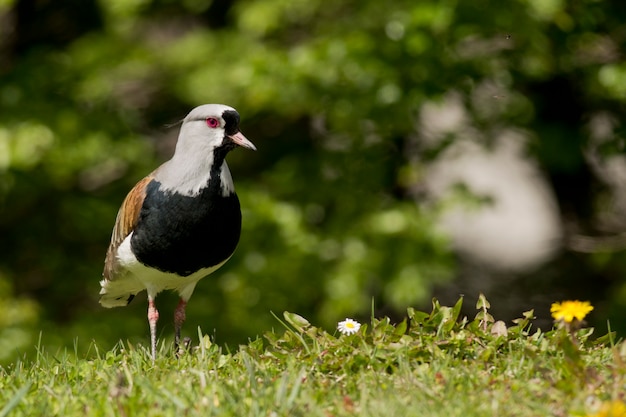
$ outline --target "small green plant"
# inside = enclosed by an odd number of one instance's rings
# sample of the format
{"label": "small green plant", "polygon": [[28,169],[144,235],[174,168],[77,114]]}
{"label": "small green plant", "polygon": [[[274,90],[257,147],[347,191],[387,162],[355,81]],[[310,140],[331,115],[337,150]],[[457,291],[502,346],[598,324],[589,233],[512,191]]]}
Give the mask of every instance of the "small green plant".
{"label": "small green plant", "polygon": [[366,324],[347,318],[331,331],[317,327],[299,314],[287,312],[276,319],[286,330],[269,332],[230,352],[225,351],[199,331],[198,344],[182,354],[174,355],[173,346],[161,344],[157,361],[153,365],[147,348],[121,342],[112,350],[103,353],[95,344],[86,358],[79,358],[76,352],[47,353],[41,345],[33,362],[18,362],[0,371],[0,416],[65,415],[227,416],[232,415],[255,416],[436,416],[463,415],[469,417],[491,415],[506,416],[569,415],[589,417],[625,417],[624,408],[626,344],[615,341],[613,335],[591,341],[592,329],[584,328],[583,317],[577,318],[578,322],[557,319],[554,328],[545,332],[533,328],[534,311],[525,312],[508,326],[491,315],[489,302],[482,294],[476,303],[477,313],[473,320],[461,315],[462,297],[451,308],[433,300],[430,313],[409,308],[405,319],[395,324],[388,318],[373,318]]}

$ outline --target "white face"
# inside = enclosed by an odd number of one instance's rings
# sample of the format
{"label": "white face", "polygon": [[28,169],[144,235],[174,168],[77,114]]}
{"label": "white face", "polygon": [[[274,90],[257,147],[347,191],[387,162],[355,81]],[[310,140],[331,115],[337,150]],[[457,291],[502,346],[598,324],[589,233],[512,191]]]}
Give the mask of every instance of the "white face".
{"label": "white face", "polygon": [[208,104],[195,107],[185,118],[181,128],[181,132],[177,146],[177,153],[180,146],[189,147],[195,152],[203,152],[203,150],[211,150],[220,145],[224,141],[226,122],[223,117],[225,111],[236,113],[236,110],[229,106],[218,104]]}
{"label": "white face", "polygon": [[[178,139],[174,156],[157,171],[155,178],[161,182],[163,189],[172,190],[184,195],[196,195],[201,188],[205,187],[211,175],[212,167],[214,163],[214,150],[224,143],[228,127],[228,134],[233,135],[237,138],[239,116],[233,107],[217,104],[208,104],[194,108],[184,119]],[[231,193],[233,189],[232,182],[226,163],[222,159],[220,168],[222,189],[224,193]],[[226,114],[227,120],[223,119]]]}

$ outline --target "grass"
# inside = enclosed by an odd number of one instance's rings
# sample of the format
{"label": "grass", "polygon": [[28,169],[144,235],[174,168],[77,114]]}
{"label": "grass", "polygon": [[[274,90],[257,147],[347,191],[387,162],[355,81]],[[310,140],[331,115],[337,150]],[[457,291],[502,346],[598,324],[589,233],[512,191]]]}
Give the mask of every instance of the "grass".
{"label": "grass", "polygon": [[435,300],[430,314],[408,309],[407,320],[393,326],[388,319],[373,319],[353,335],[331,334],[312,325],[296,314],[286,313],[279,319],[286,329],[282,334],[269,333],[232,352],[225,352],[199,331],[198,346],[177,358],[169,345],[161,345],[158,360],[153,365],[147,348],[120,342],[112,351],[100,352],[95,345],[86,359],[73,352],[50,354],[40,347],[33,361],[22,361],[0,371],[0,417],[11,416],[300,416],[570,416],[626,417],[625,399],[626,385],[626,344],[613,341],[610,335],[591,341],[592,328],[575,329],[575,324],[560,323],[550,332],[535,331],[532,326],[533,312],[526,312],[508,328],[489,315],[487,302],[482,296],[477,303],[478,313],[476,319],[459,318],[462,299],[453,307],[440,306]]}

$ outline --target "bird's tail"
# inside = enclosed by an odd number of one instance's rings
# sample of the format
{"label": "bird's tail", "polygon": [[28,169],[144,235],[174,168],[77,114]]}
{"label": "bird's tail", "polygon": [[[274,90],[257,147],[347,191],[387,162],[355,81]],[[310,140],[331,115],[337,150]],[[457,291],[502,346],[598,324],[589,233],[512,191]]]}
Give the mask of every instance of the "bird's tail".
{"label": "bird's tail", "polygon": [[128,305],[139,291],[144,289],[136,284],[139,282],[133,282],[125,279],[115,280],[111,281],[111,280],[104,279],[100,281],[101,288],[99,301],[102,306],[107,308],[120,307]]}

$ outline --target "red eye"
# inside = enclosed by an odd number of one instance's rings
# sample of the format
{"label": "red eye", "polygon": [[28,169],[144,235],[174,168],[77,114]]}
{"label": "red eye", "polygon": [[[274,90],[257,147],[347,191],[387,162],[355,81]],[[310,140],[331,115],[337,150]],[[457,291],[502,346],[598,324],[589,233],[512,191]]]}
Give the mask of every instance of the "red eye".
{"label": "red eye", "polygon": [[220,123],[219,123],[218,119],[214,118],[207,118],[206,121],[207,126],[211,128],[215,128],[219,127]]}

